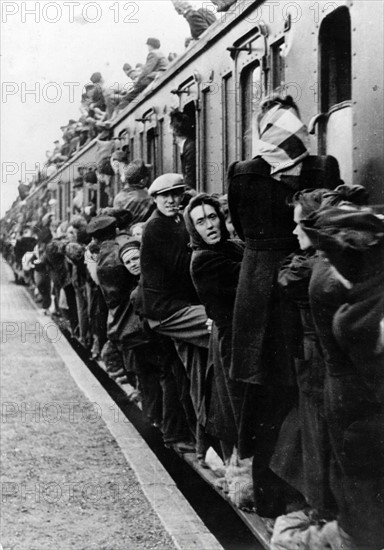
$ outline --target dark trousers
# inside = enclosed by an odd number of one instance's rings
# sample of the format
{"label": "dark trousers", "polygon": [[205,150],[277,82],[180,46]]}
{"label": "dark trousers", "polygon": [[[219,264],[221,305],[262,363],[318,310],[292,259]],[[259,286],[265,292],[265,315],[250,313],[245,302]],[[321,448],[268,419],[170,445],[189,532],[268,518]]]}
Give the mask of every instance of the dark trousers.
{"label": "dark trousers", "polygon": [[70,324],[72,335],[74,335],[76,331],[78,326],[78,322],[77,309],[75,292],[72,283],[64,287],[64,291],[66,296],[68,306],[68,310],[65,310],[68,319]]}
{"label": "dark trousers", "polygon": [[143,396],[143,408],[150,420],[160,420],[165,444],[192,439],[188,428],[187,415],[194,415],[193,407],[190,399],[188,381],[183,367],[173,347],[172,341],[161,337],[156,337],[154,341],[134,349],[137,359],[137,373]]}
{"label": "dark trousers", "polygon": [[41,305],[43,309],[48,309],[51,304],[51,280],[48,271],[44,270],[40,271],[35,270],[34,276],[34,280],[37,288],[41,297]]}

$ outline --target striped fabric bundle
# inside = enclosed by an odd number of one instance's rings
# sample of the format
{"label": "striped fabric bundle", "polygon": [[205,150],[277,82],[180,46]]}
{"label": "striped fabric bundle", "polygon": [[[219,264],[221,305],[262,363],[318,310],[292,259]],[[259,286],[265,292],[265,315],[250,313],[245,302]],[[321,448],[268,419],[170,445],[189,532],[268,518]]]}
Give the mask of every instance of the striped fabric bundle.
{"label": "striped fabric bundle", "polygon": [[309,141],[307,129],[298,116],[295,109],[288,106],[277,105],[266,112],[260,123],[260,138],[257,144],[257,155],[262,157],[271,167],[271,176],[283,170],[285,174],[294,175],[299,175],[301,170],[301,162],[309,153],[308,149]]}

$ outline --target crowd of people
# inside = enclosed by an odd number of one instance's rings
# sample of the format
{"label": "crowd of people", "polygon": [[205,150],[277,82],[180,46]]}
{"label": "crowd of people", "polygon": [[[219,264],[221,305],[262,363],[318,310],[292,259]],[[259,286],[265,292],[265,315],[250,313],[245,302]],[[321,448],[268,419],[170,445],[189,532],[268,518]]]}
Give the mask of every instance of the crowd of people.
{"label": "crowd of people", "polygon": [[202,467],[209,467],[207,451],[213,448],[224,464],[224,475],[235,465],[245,473],[236,491],[247,495],[259,516],[276,518],[271,544],[274,550],[287,548],[381,550],[384,543],[384,415],[384,218],[377,208],[369,206],[366,188],[342,183],[335,158],[309,156],[307,131],[291,98],[270,97],[262,102],[258,120],[260,140],[257,156],[252,160],[233,163],[228,172],[228,196],[199,194],[182,174],[165,173],[150,182],[148,169],[141,159],[126,163],[124,150],[115,152],[109,160],[114,172],[121,172],[124,186],[112,203],[86,216],[84,212],[59,225],[46,213],[37,232],[31,227],[23,227],[19,239],[2,247],[7,260],[21,262],[44,308],[66,318],[71,331],[95,358],[101,357],[111,377],[132,387],[131,398],[141,400],[145,418],[162,432],[164,444],[182,453],[195,452]]}
{"label": "crowd of people", "polygon": [[[177,58],[177,53],[171,52],[166,56],[161,50],[161,44],[159,38],[149,37],[146,42],[148,53],[145,62],[133,66],[127,62],[121,67],[127,79],[124,83],[111,83],[106,81],[100,71],[92,74],[82,93],[80,109],[81,115],[78,120],[70,119],[66,125],[61,126],[62,134],[62,144],[59,139],[54,142],[54,149],[46,151],[46,162],[42,176],[42,180],[51,176],[80,149],[104,131],[110,128],[115,118],[144,90],[152,85],[154,81],[162,75],[172,61]],[[188,2],[184,0],[172,0],[175,9],[188,23],[191,35],[184,40],[187,48],[200,37],[216,20],[214,12],[206,6],[196,9]],[[217,11],[226,11],[236,0],[221,0],[215,3]]]}

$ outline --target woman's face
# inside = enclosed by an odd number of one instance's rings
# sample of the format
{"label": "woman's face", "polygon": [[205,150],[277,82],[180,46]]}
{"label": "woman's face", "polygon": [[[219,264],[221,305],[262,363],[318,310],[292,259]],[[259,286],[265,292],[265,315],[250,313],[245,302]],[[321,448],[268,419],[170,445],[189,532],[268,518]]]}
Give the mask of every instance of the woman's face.
{"label": "woman's face", "polygon": [[126,251],[123,255],[122,259],[123,263],[126,268],[131,274],[135,276],[139,276],[141,272],[140,259],[140,252],[137,248],[133,248]]}
{"label": "woman's face", "polygon": [[299,244],[301,250],[305,250],[311,247],[312,243],[308,236],[300,224],[300,220],[302,219],[302,206],[299,204],[294,207],[294,220],[296,224],[296,228],[294,229],[293,233],[298,238]]}
{"label": "woman's face", "polygon": [[196,230],[202,238],[207,244],[212,245],[219,243],[221,239],[221,234],[220,219],[214,207],[208,204],[203,204],[193,208],[190,214],[193,223]]}

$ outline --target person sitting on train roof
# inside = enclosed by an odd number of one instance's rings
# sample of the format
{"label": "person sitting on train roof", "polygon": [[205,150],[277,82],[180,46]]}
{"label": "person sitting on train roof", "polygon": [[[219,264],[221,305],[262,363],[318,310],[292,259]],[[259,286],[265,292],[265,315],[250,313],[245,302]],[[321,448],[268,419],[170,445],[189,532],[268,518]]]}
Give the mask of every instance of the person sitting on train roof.
{"label": "person sitting on train roof", "polygon": [[211,0],[212,3],[216,6],[217,6],[217,12],[224,12],[228,10],[231,6],[237,2],[237,0]]}
{"label": "person sitting on train roof", "polygon": [[[183,219],[178,212],[185,185],[182,175],[169,173],[156,178],[149,189],[149,194],[154,197],[156,209],[146,224],[143,234],[141,260],[143,295],[143,313],[152,329],[160,334],[171,337],[174,341],[176,349],[190,378],[191,394],[196,417],[200,409],[200,395],[196,388],[201,388],[205,375],[209,337],[205,308],[200,303],[192,282],[189,269],[190,265],[191,251],[188,246],[189,236]],[[197,435],[198,454],[204,452],[202,439],[199,435],[199,426],[194,430]]]}
{"label": "person sitting on train roof", "polygon": [[127,157],[123,151],[116,151],[111,158],[111,164],[115,172],[119,171],[121,178],[124,183],[124,188],[114,197],[113,206],[116,209],[124,209],[129,210],[132,216],[132,224],[147,221],[155,208],[153,199],[149,196],[147,188],[149,176],[149,171],[147,166],[142,159],[135,159],[130,164],[126,163]]}
{"label": "person sitting on train roof", "polygon": [[127,103],[131,102],[138,95],[148,86],[152,83],[159,73],[163,72],[167,69],[168,61],[164,54],[160,51],[161,44],[159,39],[151,37],[147,39],[148,54],[145,65],[141,68],[140,75],[136,82],[135,82],[133,90],[127,94],[126,99]]}
{"label": "person sitting on train roof", "polygon": [[179,148],[182,167],[182,172],[185,184],[188,188],[196,189],[196,155],[195,132],[195,128],[194,121],[189,116],[178,110],[173,110],[170,115],[170,124],[175,136]]}
{"label": "person sitting on train roof", "polygon": [[216,22],[216,17],[212,11],[208,10],[206,6],[198,8],[196,11],[188,1],[182,0],[172,0],[175,10],[186,19],[190,27],[191,35],[193,40],[198,40],[202,33],[206,31],[209,26]]}
{"label": "person sitting on train roof", "polygon": [[100,90],[103,96],[105,102],[106,108],[106,118],[109,119],[112,117],[114,109],[118,104],[120,102],[124,86],[115,83],[113,84],[108,84],[102,76],[100,72],[96,72],[91,75],[90,80],[94,84],[96,89]]}

